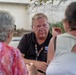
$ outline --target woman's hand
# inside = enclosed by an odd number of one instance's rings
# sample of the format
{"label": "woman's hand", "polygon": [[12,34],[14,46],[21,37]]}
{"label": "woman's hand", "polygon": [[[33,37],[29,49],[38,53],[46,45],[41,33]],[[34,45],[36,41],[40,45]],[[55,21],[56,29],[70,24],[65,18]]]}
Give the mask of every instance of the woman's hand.
{"label": "woman's hand", "polygon": [[62,34],[62,32],[61,28],[57,27],[53,27],[52,30],[52,35],[54,36],[58,36],[56,35]]}
{"label": "woman's hand", "polygon": [[28,75],[36,75],[37,71],[37,70],[36,66],[32,63],[29,64],[31,65],[26,64],[28,72]]}

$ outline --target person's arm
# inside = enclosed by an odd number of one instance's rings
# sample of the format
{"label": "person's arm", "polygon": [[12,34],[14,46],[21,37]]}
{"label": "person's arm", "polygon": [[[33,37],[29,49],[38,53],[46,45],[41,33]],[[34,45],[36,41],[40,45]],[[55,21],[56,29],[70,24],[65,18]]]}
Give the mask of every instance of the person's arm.
{"label": "person's arm", "polygon": [[37,74],[37,70],[36,66],[32,63],[28,64],[30,65],[26,64],[28,72],[28,75],[36,75]]}
{"label": "person's arm", "polygon": [[47,61],[48,65],[52,60],[54,56],[55,51],[54,47],[55,43],[54,45],[55,38],[58,37],[56,36],[62,34],[62,32],[61,28],[57,27],[53,27],[52,30],[52,36],[53,36],[51,40],[50,41],[48,49]]}
{"label": "person's arm", "polygon": [[52,37],[49,44],[48,48],[47,61],[48,64],[51,62],[54,56],[54,41],[55,37]]}
{"label": "person's arm", "polygon": [[45,72],[47,67],[47,63],[45,62],[35,60],[31,60],[24,58],[25,65],[26,64],[28,64],[33,63],[37,68],[37,69],[42,71]]}

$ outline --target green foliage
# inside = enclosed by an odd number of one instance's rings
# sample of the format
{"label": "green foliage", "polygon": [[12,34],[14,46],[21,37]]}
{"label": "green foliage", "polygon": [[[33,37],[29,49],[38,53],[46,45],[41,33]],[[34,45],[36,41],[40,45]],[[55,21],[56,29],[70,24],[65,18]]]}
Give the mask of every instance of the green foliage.
{"label": "green foliage", "polygon": [[50,26],[50,32],[52,32],[52,27],[60,27],[61,28],[63,33],[65,32],[62,22],[57,22],[55,23],[51,23]]}

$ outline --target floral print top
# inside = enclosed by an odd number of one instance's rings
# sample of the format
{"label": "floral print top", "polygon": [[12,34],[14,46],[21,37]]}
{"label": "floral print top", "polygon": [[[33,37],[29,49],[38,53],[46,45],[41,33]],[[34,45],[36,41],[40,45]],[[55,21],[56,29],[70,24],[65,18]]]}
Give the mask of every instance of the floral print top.
{"label": "floral print top", "polygon": [[21,54],[19,50],[15,48],[11,47],[6,44],[2,42],[0,42],[0,75],[27,75],[27,70],[24,62],[21,56]]}

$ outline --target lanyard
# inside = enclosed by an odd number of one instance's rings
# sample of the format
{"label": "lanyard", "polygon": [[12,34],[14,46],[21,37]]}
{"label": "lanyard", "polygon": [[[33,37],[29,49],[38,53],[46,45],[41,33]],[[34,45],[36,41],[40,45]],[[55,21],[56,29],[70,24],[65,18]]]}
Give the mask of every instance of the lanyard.
{"label": "lanyard", "polygon": [[35,43],[35,47],[36,59],[37,60],[40,54],[43,49],[43,47],[41,47],[41,48],[38,53],[37,46]]}

